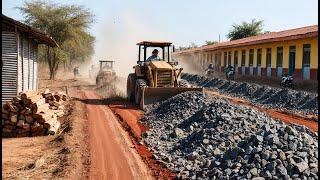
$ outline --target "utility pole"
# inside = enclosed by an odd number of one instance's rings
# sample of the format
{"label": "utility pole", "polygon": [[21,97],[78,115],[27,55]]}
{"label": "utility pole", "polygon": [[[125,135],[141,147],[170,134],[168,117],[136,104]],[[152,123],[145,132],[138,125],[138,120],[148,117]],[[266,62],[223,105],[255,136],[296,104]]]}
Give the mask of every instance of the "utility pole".
{"label": "utility pole", "polygon": [[220,33],[219,35],[219,44],[220,42]]}

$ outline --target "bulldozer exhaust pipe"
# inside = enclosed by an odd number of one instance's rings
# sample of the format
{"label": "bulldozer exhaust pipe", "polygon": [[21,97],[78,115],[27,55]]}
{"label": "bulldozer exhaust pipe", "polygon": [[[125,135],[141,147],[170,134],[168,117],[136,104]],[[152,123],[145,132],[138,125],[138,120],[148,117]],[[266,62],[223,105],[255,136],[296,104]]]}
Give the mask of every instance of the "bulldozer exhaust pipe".
{"label": "bulldozer exhaust pipe", "polygon": [[189,91],[195,91],[202,92],[204,95],[204,88],[200,88],[178,87],[146,87],[142,89],[142,94],[140,103],[140,107],[141,109],[145,109],[146,106],[153,103],[165,100],[178,94],[181,93]]}

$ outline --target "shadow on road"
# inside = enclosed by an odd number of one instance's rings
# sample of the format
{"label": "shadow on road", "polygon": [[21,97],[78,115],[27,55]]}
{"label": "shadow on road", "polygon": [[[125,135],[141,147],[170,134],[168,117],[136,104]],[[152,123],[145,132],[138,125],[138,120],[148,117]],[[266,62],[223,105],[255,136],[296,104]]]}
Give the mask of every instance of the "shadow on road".
{"label": "shadow on road", "polygon": [[75,97],[71,98],[76,101],[79,101],[85,104],[96,105],[111,105],[116,106],[118,105],[122,107],[120,108],[127,109],[127,108],[134,109],[139,109],[139,107],[135,104],[131,102],[129,102],[126,98],[120,97],[105,98],[97,99],[82,99]]}

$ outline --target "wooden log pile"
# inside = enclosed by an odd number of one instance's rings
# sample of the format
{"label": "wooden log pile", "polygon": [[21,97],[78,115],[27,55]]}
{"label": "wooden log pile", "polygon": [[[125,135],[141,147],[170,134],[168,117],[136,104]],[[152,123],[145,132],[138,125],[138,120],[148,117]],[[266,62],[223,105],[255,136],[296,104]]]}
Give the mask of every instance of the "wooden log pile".
{"label": "wooden log pile", "polygon": [[58,130],[60,126],[60,122],[58,121],[58,117],[64,116],[64,103],[67,99],[66,95],[60,92],[51,93],[48,89],[45,92],[41,93],[34,91],[20,93],[19,96],[15,97],[10,101],[3,104],[2,109],[2,137],[14,137],[41,136],[51,134],[51,135],[55,134]]}

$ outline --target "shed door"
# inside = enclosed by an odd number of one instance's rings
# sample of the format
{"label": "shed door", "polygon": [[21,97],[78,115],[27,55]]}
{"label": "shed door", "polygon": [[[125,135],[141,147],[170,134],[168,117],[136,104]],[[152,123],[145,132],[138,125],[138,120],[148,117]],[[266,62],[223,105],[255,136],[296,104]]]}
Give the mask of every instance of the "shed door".
{"label": "shed door", "polygon": [[4,32],[3,30],[2,35],[2,102],[11,100],[12,98],[13,97],[17,95],[17,47],[17,43],[16,36],[14,32]]}
{"label": "shed door", "polygon": [[25,91],[29,90],[29,60],[29,47],[28,40],[24,38],[23,38],[22,42],[23,56],[23,91]]}

